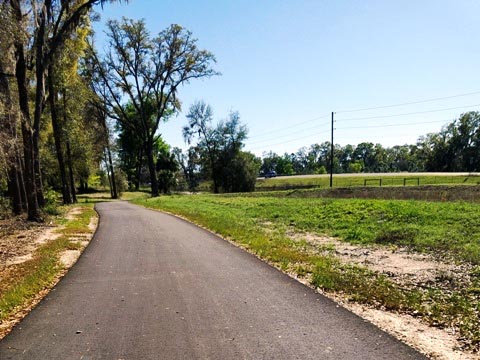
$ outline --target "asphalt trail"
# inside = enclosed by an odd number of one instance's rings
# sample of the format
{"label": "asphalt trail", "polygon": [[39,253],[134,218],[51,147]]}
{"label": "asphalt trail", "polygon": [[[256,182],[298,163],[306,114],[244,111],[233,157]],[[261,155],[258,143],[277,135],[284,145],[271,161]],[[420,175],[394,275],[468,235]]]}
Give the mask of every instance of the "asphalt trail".
{"label": "asphalt trail", "polygon": [[117,360],[156,359],[423,359],[423,356],[372,325],[242,250],[195,226],[171,216],[122,202],[98,203],[97,208],[101,216],[99,228],[91,243],[77,263],[48,296],[0,344],[0,359],[113,359]]}

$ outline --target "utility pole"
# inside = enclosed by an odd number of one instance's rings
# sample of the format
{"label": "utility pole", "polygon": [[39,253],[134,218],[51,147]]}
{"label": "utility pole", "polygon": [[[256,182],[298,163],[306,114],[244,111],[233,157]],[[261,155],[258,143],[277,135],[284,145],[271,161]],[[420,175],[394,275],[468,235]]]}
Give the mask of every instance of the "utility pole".
{"label": "utility pole", "polygon": [[330,188],[334,187],[333,186],[333,177],[334,157],[334,112],[332,112],[331,115],[331,150],[330,169]]}

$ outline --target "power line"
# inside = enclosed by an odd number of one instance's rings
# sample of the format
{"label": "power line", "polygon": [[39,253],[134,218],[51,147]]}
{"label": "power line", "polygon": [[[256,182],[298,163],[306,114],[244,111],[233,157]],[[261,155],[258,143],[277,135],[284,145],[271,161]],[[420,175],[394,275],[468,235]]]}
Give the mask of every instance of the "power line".
{"label": "power line", "polygon": [[[333,128],[336,130],[361,129],[368,128],[378,128],[397,127],[413,125],[417,125],[437,123],[445,123],[451,120],[434,120],[436,121],[415,122],[403,123],[399,124],[377,125],[359,126],[351,127],[347,127]],[[311,134],[305,136],[299,137],[285,141],[270,144],[263,146],[259,146],[251,148],[251,150],[256,150],[265,148],[268,146],[274,146],[292,142],[308,138],[315,136],[318,136],[318,134]],[[279,136],[278,138],[282,138],[290,136],[295,133]],[[254,144],[259,143],[268,142],[269,140],[264,141],[258,141],[250,144]],[[311,130],[316,128],[312,128],[310,129],[305,129],[296,133],[300,133],[307,130]],[[394,137],[398,135],[396,135],[389,137]]]}
{"label": "power line", "polygon": [[[336,127],[333,129],[338,130],[359,129],[370,128],[380,128],[397,127],[413,125],[417,125],[439,123],[445,123],[451,120],[434,120],[436,121],[414,122],[404,123],[398,124],[376,125],[356,126],[350,127],[352,126],[346,127]],[[265,143],[272,141],[270,140],[285,138],[292,136],[292,135],[301,134],[306,131],[316,130],[329,123],[328,121],[317,126],[305,129],[287,134],[278,136],[271,138],[249,142],[249,145],[253,145]]]}
{"label": "power line", "polygon": [[[413,134],[410,132],[406,133],[399,133],[387,135],[377,135],[379,136],[371,135],[363,136],[359,135],[345,136],[343,139],[343,143],[345,143],[353,145],[352,142],[381,142],[381,140],[388,139],[396,139],[404,137],[410,137],[415,136],[417,140],[418,139],[423,135],[417,135]],[[372,140],[372,139],[376,139],[377,140]],[[385,146],[388,147],[392,147],[390,146]],[[401,144],[396,144],[399,145]]]}
{"label": "power line", "polygon": [[329,122],[326,122],[322,123],[313,127],[308,128],[301,130],[293,132],[291,132],[288,134],[277,136],[276,136],[272,138],[268,138],[261,140],[257,140],[249,143],[251,144],[255,144],[268,142],[272,140],[281,138],[290,137],[291,135],[300,134],[306,131],[318,130],[320,128],[325,125],[329,124]]}
{"label": "power line", "polygon": [[[330,121],[320,123],[315,126],[278,136],[270,136],[286,130],[299,128],[301,125],[322,119],[330,117],[330,115],[324,115],[296,123],[288,126],[257,134],[249,138],[251,139],[264,138],[249,143],[254,144],[268,143],[272,140],[291,137],[292,135],[304,133],[306,131],[311,131],[316,130],[325,125],[330,123]],[[365,117],[359,117],[340,119],[335,119],[335,122],[364,121],[364,120],[385,119],[389,118],[423,114],[440,112],[452,110],[471,108],[480,106],[480,104],[469,105],[422,111]],[[405,106],[431,102],[480,94],[480,91],[448,96],[409,102],[406,102],[388,105],[363,108],[339,111],[334,113],[347,113],[381,109]],[[414,122],[396,124],[374,125],[369,125],[359,126],[334,128],[337,130],[375,128],[399,127],[404,126],[437,123],[444,123],[450,120],[436,121]],[[268,147],[272,147],[283,144],[289,143],[319,135],[314,133],[304,136],[298,137],[284,141],[268,144],[265,146],[259,146],[251,148],[251,150],[265,149]]]}
{"label": "power line", "polygon": [[472,92],[470,93],[466,93],[457,95],[442,97],[428,99],[424,100],[394,104],[390,105],[378,106],[373,107],[363,108],[348,110],[337,111],[336,113],[347,113],[364,111],[388,108],[404,106],[409,105],[418,104],[443,100],[455,98],[468,96],[480,94],[480,92]]}
{"label": "power line", "polygon": [[283,141],[278,143],[268,144],[270,145],[256,147],[250,148],[250,150],[254,150],[265,149],[268,147],[279,145],[305,139],[308,138],[316,136],[318,136],[318,134],[311,134],[309,135],[300,137],[293,139],[287,140],[289,141]]}
{"label": "power line", "polygon": [[[449,96],[409,102],[400,103],[396,104],[372,107],[349,110],[336,111],[335,114],[343,113],[358,112],[363,111],[380,109],[404,106],[424,103],[455,98],[468,96],[480,94],[480,91],[476,92],[473,92]],[[480,106],[480,104],[475,104],[475,105],[456,107],[435,110],[398,114],[381,116],[369,117],[354,118],[340,119],[335,121],[343,121],[364,120],[380,118],[384,118],[400,116],[404,116],[425,113],[444,111],[457,109],[464,108],[472,106]],[[256,138],[294,128],[304,124],[325,118],[331,117],[329,115],[324,115],[300,122],[286,127],[280,128],[274,130],[256,134],[249,138]],[[321,124],[321,125],[330,123],[326,122]]]}
{"label": "power line", "polygon": [[350,127],[345,127],[335,128],[335,130],[353,129],[374,128],[398,127],[400,126],[415,125],[427,124],[436,123],[444,123],[450,121],[450,120],[439,120],[435,121],[417,122],[404,123],[400,124],[377,125],[358,126]]}
{"label": "power line", "polygon": [[415,112],[387,115],[368,117],[348,118],[335,120],[338,121],[356,121],[365,120],[376,119],[387,118],[404,116],[420,114],[439,112],[458,109],[462,109],[475,107],[480,106],[480,104],[474,104],[472,105],[468,105],[457,107],[446,108],[433,110]]}
{"label": "power line", "polygon": [[286,130],[297,127],[300,125],[318,120],[325,118],[326,118],[330,115],[324,115],[326,116],[322,116],[311,119],[297,123],[296,124],[281,128],[280,128],[266,132],[260,133],[253,136],[250,138],[255,138],[265,136],[263,135],[268,135]]}
{"label": "power line", "polygon": [[[437,121],[414,122],[405,123],[399,124],[377,125],[365,126],[345,127],[335,128],[335,130],[362,129],[365,128],[376,128],[397,127],[413,125],[418,125],[436,123],[445,123],[451,120],[435,120]],[[318,134],[311,134],[305,136],[299,137],[285,141],[270,144],[263,146],[258,146],[249,149],[252,150],[264,149],[268,147],[289,143],[308,138],[315,136],[318,136]],[[410,133],[406,134],[398,134],[387,136],[382,135],[382,138],[391,138],[401,136],[407,136],[412,134]],[[350,139],[357,138],[362,138],[364,137],[358,136],[351,137],[350,135],[346,137]],[[287,137],[293,134],[289,134],[281,137]],[[304,130],[309,130],[308,128]],[[296,133],[301,133],[300,131]]]}

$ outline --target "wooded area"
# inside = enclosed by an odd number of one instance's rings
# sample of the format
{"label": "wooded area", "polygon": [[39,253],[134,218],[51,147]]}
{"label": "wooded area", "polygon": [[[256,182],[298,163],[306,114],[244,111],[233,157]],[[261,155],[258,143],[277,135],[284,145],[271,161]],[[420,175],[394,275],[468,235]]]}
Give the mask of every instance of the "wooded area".
{"label": "wooded area", "polygon": [[[105,144],[105,133],[96,121],[89,116],[88,85],[81,78],[78,67],[90,30],[90,12],[94,6],[106,2],[99,0],[77,1],[39,1],[25,2],[18,0],[3,0],[0,4],[2,25],[0,30],[1,50],[0,64],[2,136],[2,173],[9,175],[2,180],[7,184],[14,214],[27,211],[29,220],[42,221],[41,209],[48,205],[49,200],[45,189],[54,182],[57,188],[61,188],[64,204],[75,201],[75,177],[82,187],[86,187],[90,171],[99,160],[97,147]],[[59,172],[53,171],[50,146],[54,146]],[[61,181],[52,180],[59,175]]]}

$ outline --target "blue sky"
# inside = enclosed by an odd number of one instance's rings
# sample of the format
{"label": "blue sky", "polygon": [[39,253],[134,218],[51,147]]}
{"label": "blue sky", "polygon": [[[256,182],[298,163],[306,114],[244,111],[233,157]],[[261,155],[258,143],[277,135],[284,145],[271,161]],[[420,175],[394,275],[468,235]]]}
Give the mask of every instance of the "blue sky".
{"label": "blue sky", "polygon": [[[480,2],[473,0],[400,0],[328,0],[132,0],[129,5],[110,4],[101,11],[102,22],[95,24],[98,45],[102,44],[103,20],[125,17],[144,20],[153,36],[170,24],[177,23],[192,31],[200,47],[212,51],[217,59],[216,68],[223,76],[192,82],[181,89],[179,96],[183,104],[183,112],[158,129],[166,141],[173,146],[185,147],[181,132],[189,106],[196,100],[203,100],[212,106],[217,120],[226,118],[231,110],[238,111],[250,134],[244,149],[259,154],[271,150],[281,154],[295,152],[301,147],[330,140],[330,112],[336,112],[335,143],[343,145],[367,141],[388,146],[414,143],[420,135],[439,131],[443,125],[458,117],[463,111],[480,110],[480,28],[478,21]],[[351,112],[343,111],[422,101],[438,98],[443,99],[399,106]]]}

